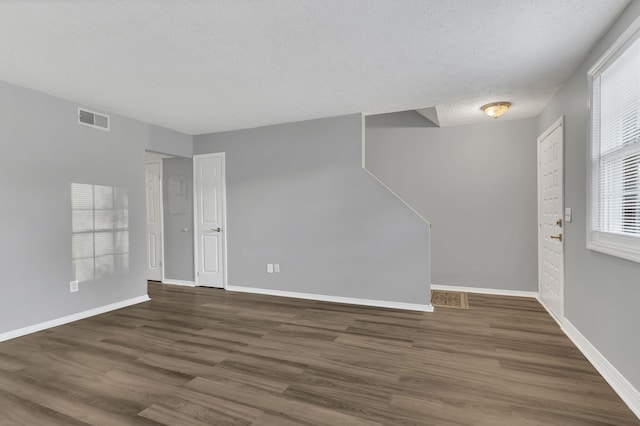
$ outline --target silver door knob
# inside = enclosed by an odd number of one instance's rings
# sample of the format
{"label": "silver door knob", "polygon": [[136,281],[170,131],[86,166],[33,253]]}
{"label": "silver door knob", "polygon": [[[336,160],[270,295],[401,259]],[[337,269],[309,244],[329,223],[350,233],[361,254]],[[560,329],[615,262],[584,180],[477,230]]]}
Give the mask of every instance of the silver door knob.
{"label": "silver door knob", "polygon": [[219,227],[215,229],[210,229],[211,232],[221,232],[221,228]]}

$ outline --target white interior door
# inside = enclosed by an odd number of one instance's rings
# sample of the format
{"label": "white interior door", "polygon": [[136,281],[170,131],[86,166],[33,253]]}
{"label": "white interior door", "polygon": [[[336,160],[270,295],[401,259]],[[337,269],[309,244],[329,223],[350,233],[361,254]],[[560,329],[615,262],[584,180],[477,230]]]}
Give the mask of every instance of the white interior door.
{"label": "white interior door", "polygon": [[224,153],[217,154],[194,155],[194,193],[195,231],[196,285],[220,288],[224,288],[226,279],[225,272],[225,222],[224,218],[225,210]]}
{"label": "white interior door", "polygon": [[539,261],[539,291],[541,301],[560,322],[564,316],[564,224],[563,220],[564,202],[563,147],[563,122],[562,117],[538,138],[538,175]]}
{"label": "white interior door", "polygon": [[148,272],[147,274],[147,280],[163,281],[163,272],[162,261],[163,257],[162,248],[162,199],[161,194],[162,190],[161,183],[162,166],[160,161],[145,163],[146,177],[146,202],[147,224]]}

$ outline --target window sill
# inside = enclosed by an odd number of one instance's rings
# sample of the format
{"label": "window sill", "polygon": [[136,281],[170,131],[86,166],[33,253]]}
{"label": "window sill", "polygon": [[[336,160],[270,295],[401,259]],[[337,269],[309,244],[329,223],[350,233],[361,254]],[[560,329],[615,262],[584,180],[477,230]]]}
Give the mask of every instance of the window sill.
{"label": "window sill", "polygon": [[632,261],[640,263],[640,245],[636,246],[632,246],[607,242],[593,240],[587,242],[587,248],[591,250]]}

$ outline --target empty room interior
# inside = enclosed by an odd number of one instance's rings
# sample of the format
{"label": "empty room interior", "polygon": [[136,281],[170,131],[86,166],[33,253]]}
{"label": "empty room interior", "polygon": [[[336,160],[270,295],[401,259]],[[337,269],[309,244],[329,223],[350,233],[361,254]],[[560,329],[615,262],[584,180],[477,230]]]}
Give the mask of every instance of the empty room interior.
{"label": "empty room interior", "polygon": [[159,1],[135,0],[11,0],[0,2],[0,223],[2,227],[0,297],[0,425],[559,425],[640,425],[640,0],[375,0]]}

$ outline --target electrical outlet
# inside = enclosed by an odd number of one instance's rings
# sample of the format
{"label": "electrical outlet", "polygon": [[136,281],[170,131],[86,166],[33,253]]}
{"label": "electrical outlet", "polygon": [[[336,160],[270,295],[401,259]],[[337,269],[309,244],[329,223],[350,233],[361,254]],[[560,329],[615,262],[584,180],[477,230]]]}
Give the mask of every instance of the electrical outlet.
{"label": "electrical outlet", "polygon": [[275,273],[279,273],[280,271],[280,265],[278,264],[274,264],[274,271]]}
{"label": "electrical outlet", "polygon": [[78,280],[73,280],[75,281],[70,281],[70,291],[71,293],[76,292],[79,290]]}
{"label": "electrical outlet", "polygon": [[274,265],[272,264],[267,264],[267,273],[273,273],[274,271]]}

